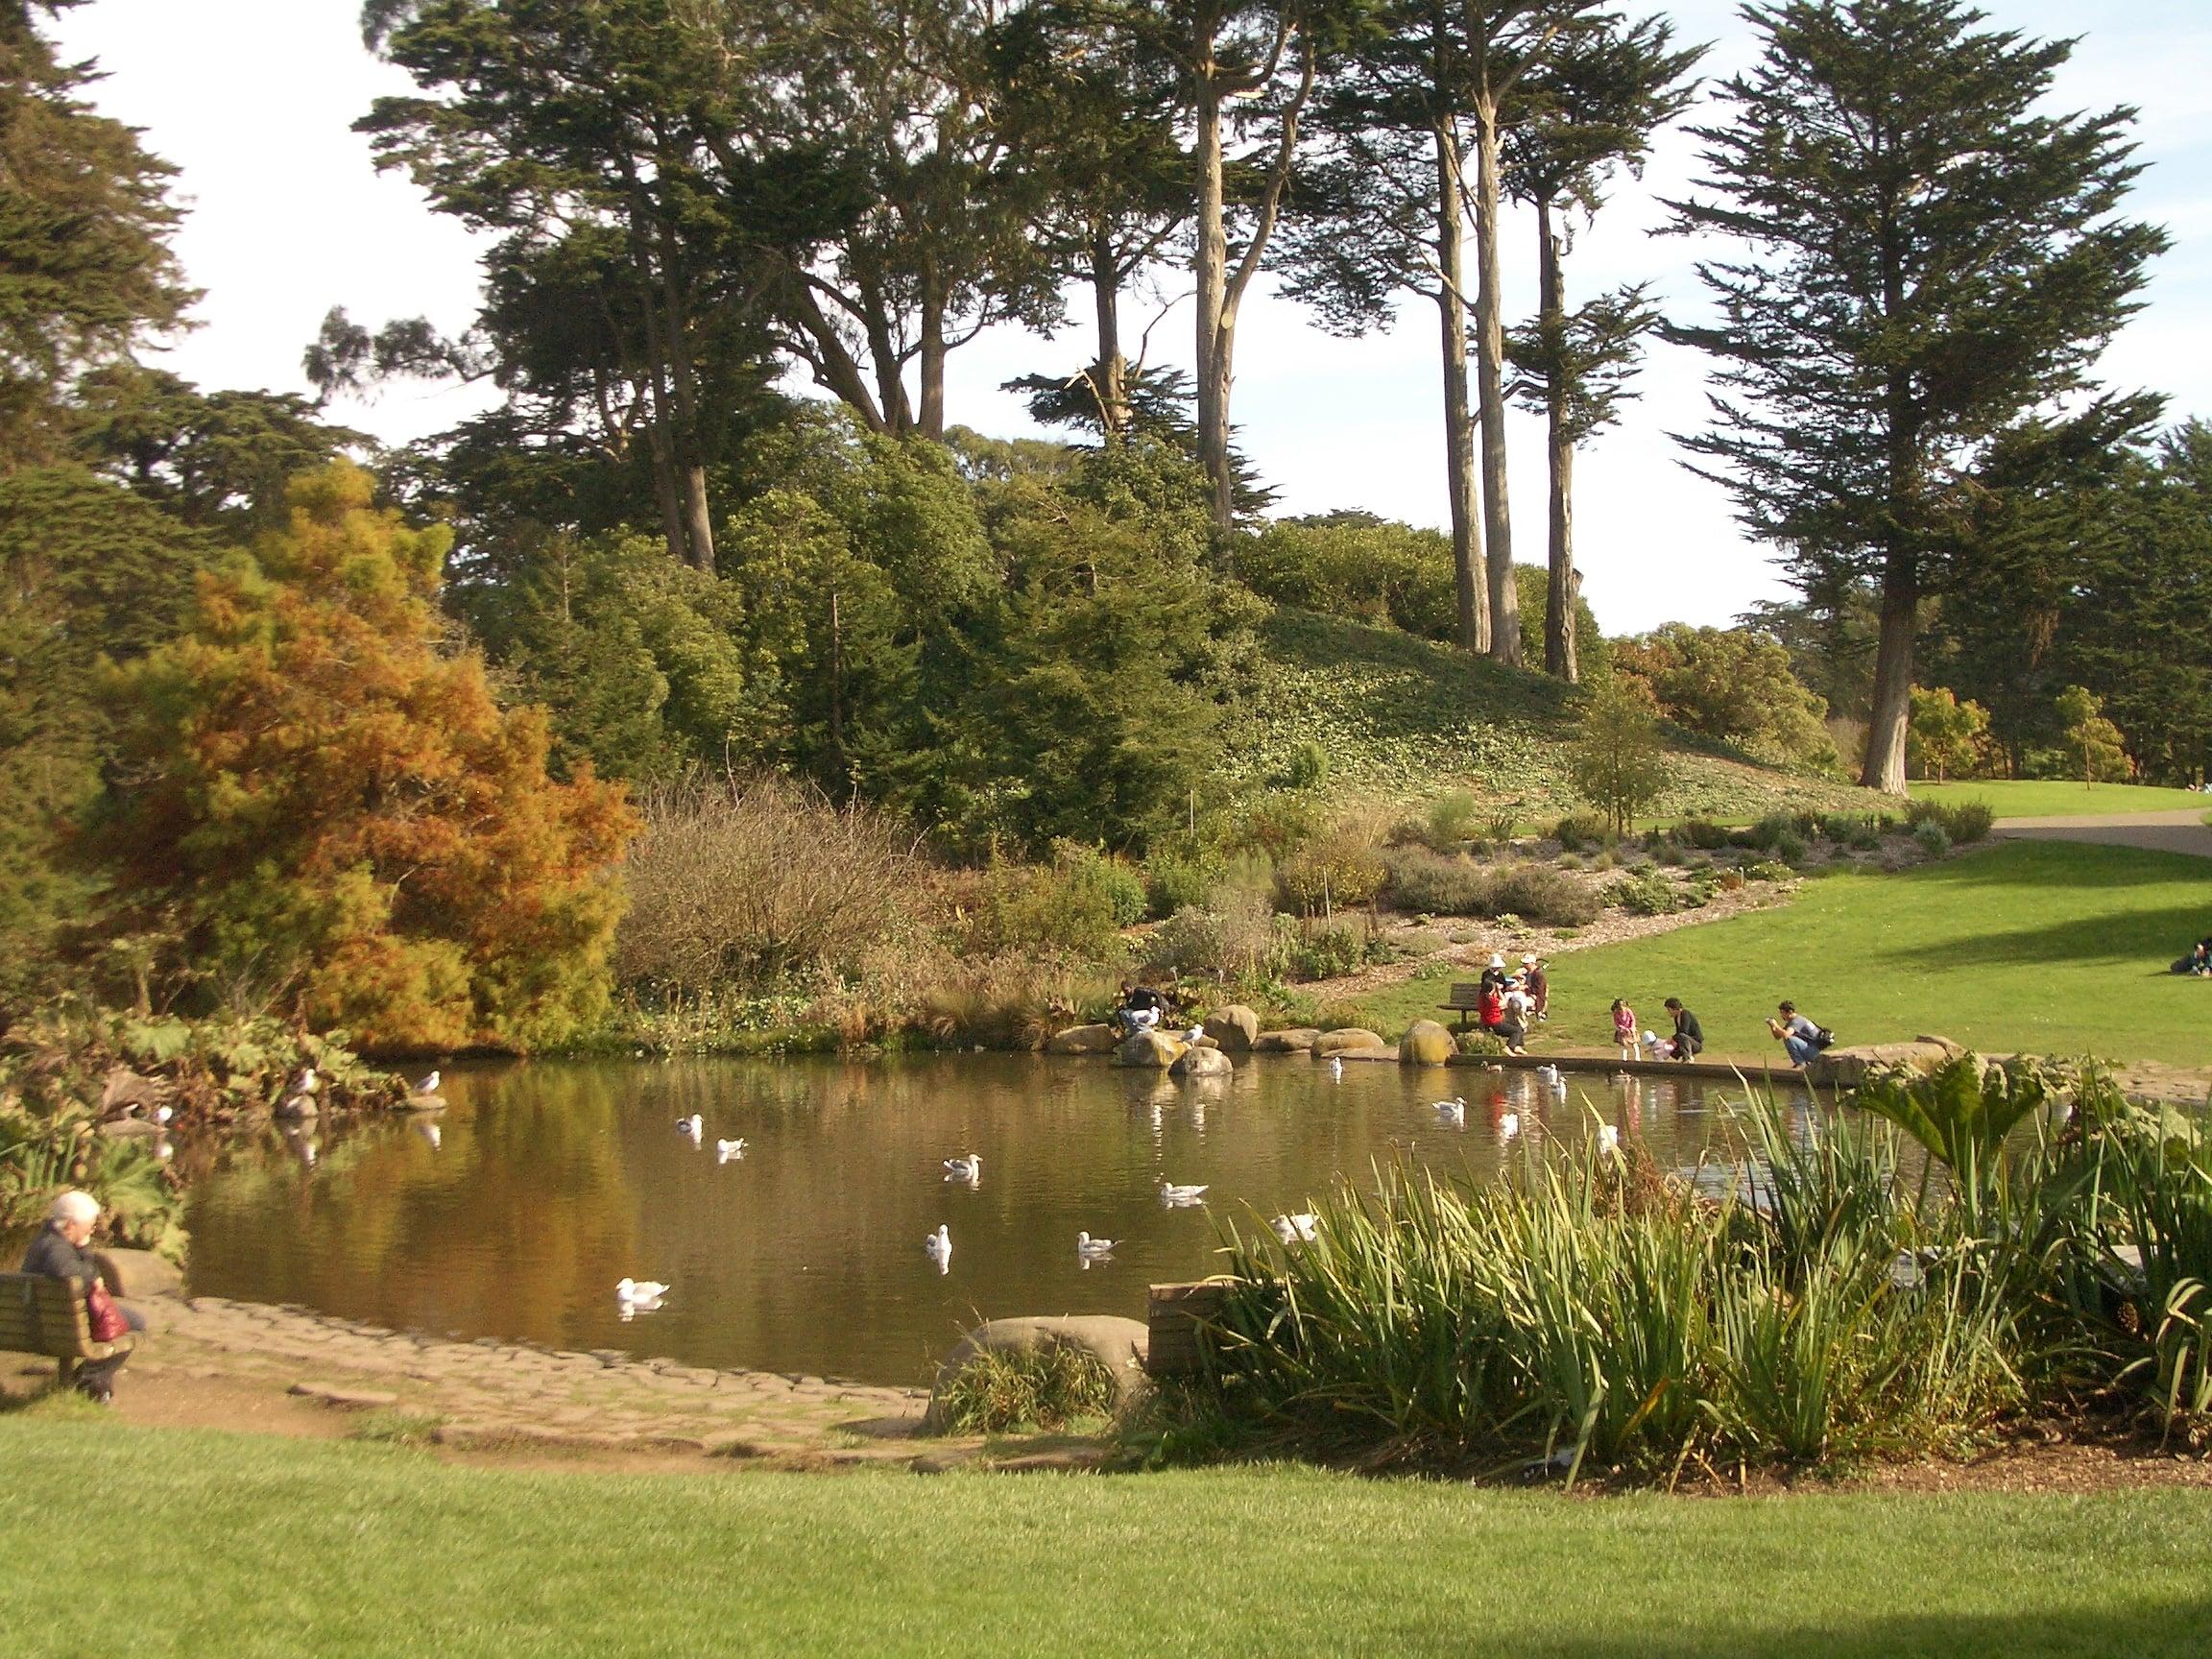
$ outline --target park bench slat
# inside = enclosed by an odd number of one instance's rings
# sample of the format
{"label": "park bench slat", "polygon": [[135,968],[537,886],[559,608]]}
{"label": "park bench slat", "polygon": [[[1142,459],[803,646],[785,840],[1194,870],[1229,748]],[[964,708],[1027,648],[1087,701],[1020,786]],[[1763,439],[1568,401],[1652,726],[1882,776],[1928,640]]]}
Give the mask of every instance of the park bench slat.
{"label": "park bench slat", "polygon": [[84,1299],[87,1286],[77,1281],[32,1274],[0,1273],[0,1351],[36,1354],[60,1359],[64,1382],[82,1361],[106,1359],[131,1347],[130,1338],[113,1344],[92,1340]]}

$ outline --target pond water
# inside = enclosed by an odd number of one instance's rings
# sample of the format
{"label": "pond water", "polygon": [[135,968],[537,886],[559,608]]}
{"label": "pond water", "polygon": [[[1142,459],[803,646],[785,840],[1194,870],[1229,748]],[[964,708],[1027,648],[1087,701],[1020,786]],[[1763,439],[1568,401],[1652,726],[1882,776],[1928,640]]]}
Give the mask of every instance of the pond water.
{"label": "pond water", "polygon": [[[1451,1173],[1495,1174],[1506,1113],[1554,1140],[1585,1136],[1600,1118],[1643,1138],[1662,1164],[1693,1165],[1728,1111],[1695,1083],[1572,1075],[1561,1098],[1529,1074],[1346,1065],[1341,1081],[1304,1057],[1252,1057],[1226,1082],[1186,1085],[1078,1059],[936,1055],[878,1060],[545,1062],[447,1070],[449,1111],[434,1118],[363,1120],[306,1132],[269,1130],[214,1151],[191,1196],[190,1288],[197,1293],[294,1304],[387,1326],[890,1383],[923,1383],[960,1332],[986,1316],[1104,1312],[1142,1318],[1148,1285],[1214,1271],[1223,1224],[1258,1225],[1403,1152]],[[624,1320],[613,1289],[623,1276],[672,1286],[661,1309]],[[1202,1206],[1170,1209],[1158,1194],[1161,1181],[1208,1186]],[[946,1180],[942,1160],[974,1152],[982,1160],[975,1187]],[[1444,1124],[1431,1103],[1447,1093],[1468,1098],[1464,1128]],[[1118,1241],[1109,1260],[1084,1262],[1077,1231]],[[923,1247],[941,1223],[953,1246],[944,1272]],[[674,1124],[694,1112],[705,1120],[699,1147]],[[743,1157],[719,1162],[714,1142],[743,1137]]]}

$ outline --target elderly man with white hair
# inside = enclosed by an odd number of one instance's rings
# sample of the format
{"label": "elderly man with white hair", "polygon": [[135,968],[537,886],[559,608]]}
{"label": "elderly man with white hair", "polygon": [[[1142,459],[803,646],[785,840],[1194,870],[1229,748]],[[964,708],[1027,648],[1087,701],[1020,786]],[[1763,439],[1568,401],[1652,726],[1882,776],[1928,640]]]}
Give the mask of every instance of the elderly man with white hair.
{"label": "elderly man with white hair", "polygon": [[[88,1287],[102,1278],[97,1261],[85,1248],[101,1214],[101,1206],[92,1196],[81,1190],[70,1190],[57,1197],[49,1207],[47,1224],[34,1240],[19,1268],[23,1273],[76,1280]],[[129,1358],[127,1351],[105,1360],[85,1362],[77,1372],[77,1387],[90,1397],[105,1404],[111,1398],[114,1377]],[[143,1332],[146,1322],[133,1309],[120,1310],[132,1332]]]}

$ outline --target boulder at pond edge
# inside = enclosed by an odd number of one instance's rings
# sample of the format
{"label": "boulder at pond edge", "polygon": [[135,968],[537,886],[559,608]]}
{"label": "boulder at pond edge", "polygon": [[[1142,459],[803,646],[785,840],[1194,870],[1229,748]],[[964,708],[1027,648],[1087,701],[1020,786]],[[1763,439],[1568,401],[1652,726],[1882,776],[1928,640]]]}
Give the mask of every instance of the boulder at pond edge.
{"label": "boulder at pond edge", "polygon": [[1210,1046],[1193,1046],[1176,1059],[1168,1069],[1170,1077],[1186,1079],[1230,1076],[1235,1069],[1228,1055],[1217,1048]]}
{"label": "boulder at pond edge", "polygon": [[1251,1051],[1260,1033],[1260,1022],[1255,1011],[1246,1005],[1231,1004],[1216,1009],[1206,1018],[1203,1023],[1204,1034],[1211,1039],[1223,1050],[1232,1054]]}
{"label": "boulder at pond edge", "polygon": [[1311,1052],[1316,1059],[1325,1059],[1348,1051],[1384,1047],[1382,1039],[1376,1033],[1362,1028],[1352,1027],[1331,1030],[1318,1036],[1311,1046]]}
{"label": "boulder at pond edge", "polygon": [[1400,1060],[1404,1065],[1441,1066],[1448,1064],[1456,1052],[1456,1041],[1452,1033],[1437,1022],[1419,1019],[1408,1027],[1399,1046]]}
{"label": "boulder at pond edge", "polygon": [[1044,1046],[1045,1052],[1055,1054],[1105,1054],[1113,1051],[1119,1042],[1112,1025],[1103,1022],[1074,1026],[1059,1031],[1047,1039]]}
{"label": "boulder at pond edge", "polygon": [[1189,1046],[1179,1040],[1156,1031],[1139,1031],[1122,1042],[1114,1051],[1113,1062],[1116,1066],[1166,1070],[1181,1057]]}
{"label": "boulder at pond edge", "polygon": [[1149,1385],[1143,1369],[1148,1347],[1148,1327],[1142,1321],[1117,1316],[1086,1315],[1052,1317],[1014,1317],[991,1321],[967,1334],[938,1370],[923,1429],[926,1433],[946,1432],[943,1400],[950,1383],[974,1360],[985,1353],[1036,1354],[1054,1347],[1070,1347],[1090,1353],[1103,1363],[1114,1380],[1118,1407]]}

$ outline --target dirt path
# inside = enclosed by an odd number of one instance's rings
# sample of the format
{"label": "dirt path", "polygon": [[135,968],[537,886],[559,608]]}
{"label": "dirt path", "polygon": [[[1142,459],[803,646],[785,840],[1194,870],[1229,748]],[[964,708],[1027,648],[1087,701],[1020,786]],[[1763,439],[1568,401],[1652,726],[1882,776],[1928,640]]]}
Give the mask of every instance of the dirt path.
{"label": "dirt path", "polygon": [[[1035,1452],[956,1437],[919,1437],[926,1392],[843,1383],[810,1376],[703,1368],[614,1351],[565,1352],[483,1339],[469,1342],[397,1333],[297,1308],[161,1295],[133,1299],[152,1328],[117,1382],[114,1407],[125,1421],[152,1426],[211,1428],[314,1437],[368,1436],[426,1442],[456,1454],[523,1455],[634,1465],[728,1457],[774,1467],[827,1468],[879,1464],[943,1467],[986,1456],[998,1463]],[[55,1364],[10,1356],[0,1390],[19,1398],[52,1386]],[[1094,1458],[1101,1447],[1062,1459]]]}
{"label": "dirt path", "polygon": [[2203,823],[2204,813],[2190,808],[2175,811],[2063,817],[2026,817],[1998,819],[1992,832],[2001,838],[2060,840],[2127,847],[2212,857],[2212,828]]}

